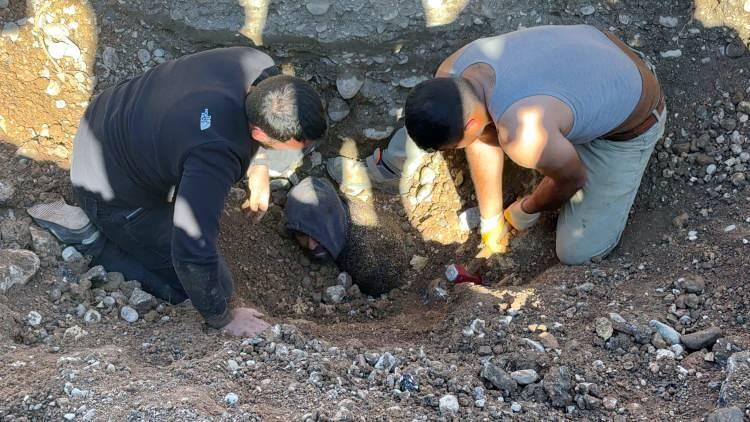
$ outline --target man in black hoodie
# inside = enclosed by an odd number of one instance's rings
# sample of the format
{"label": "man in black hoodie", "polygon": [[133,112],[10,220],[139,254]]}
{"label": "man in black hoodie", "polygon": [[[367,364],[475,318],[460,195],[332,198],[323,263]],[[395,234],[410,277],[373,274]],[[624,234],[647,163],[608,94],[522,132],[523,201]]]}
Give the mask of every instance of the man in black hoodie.
{"label": "man in black hoodie", "polygon": [[103,91],[88,107],[75,138],[71,172],[71,179],[80,203],[101,234],[86,252],[94,257],[92,262],[140,281],[145,290],[175,304],[189,299],[209,325],[239,336],[252,336],[267,328],[258,312],[251,308],[228,309],[233,290],[232,276],[216,247],[220,219],[226,197],[232,185],[248,173],[252,175],[250,209],[261,216],[268,206],[268,167],[261,161],[251,162],[262,146],[272,149],[303,149],[322,137],[327,129],[321,99],[309,84],[299,79],[279,74],[269,56],[252,48],[234,47],[201,52],[164,63],[139,76]]}

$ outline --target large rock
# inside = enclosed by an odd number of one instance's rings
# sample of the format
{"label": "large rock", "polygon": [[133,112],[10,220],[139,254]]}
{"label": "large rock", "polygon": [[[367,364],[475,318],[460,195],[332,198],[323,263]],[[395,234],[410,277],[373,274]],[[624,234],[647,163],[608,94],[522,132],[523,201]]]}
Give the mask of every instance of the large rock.
{"label": "large rock", "polygon": [[728,408],[722,408],[714,410],[713,412],[706,417],[706,422],[744,422],[743,412],[739,408],[735,407],[730,407]]}
{"label": "large rock", "polygon": [[157,306],[158,302],[154,296],[144,291],[139,288],[135,288],[131,294],[129,300],[129,305],[134,309],[140,314],[145,314],[150,310]]}
{"label": "large rock", "polygon": [[0,293],[4,293],[12,286],[18,284],[23,285],[27,283],[30,278],[34,276],[40,267],[40,260],[36,254],[30,251],[13,249],[4,249],[0,251]]}
{"label": "large rock", "polygon": [[39,256],[47,258],[48,257],[56,257],[61,255],[61,250],[60,245],[55,237],[46,230],[32,226],[29,228],[31,236],[34,250]]}
{"label": "large rock", "polygon": [[727,376],[721,387],[719,395],[719,406],[736,406],[743,407],[750,402],[750,351],[744,351],[732,355],[728,361],[726,370]]}
{"label": "large rock", "polygon": [[571,376],[567,367],[555,367],[550,368],[543,380],[543,385],[553,407],[560,408],[564,408],[573,403],[573,398],[571,393],[572,385]]}
{"label": "large rock", "polygon": [[703,348],[711,348],[718,338],[720,338],[722,333],[720,328],[716,327],[712,327],[704,330],[682,336],[681,339],[686,348],[690,350],[699,350]]}
{"label": "large rock", "polygon": [[493,364],[489,362],[484,364],[484,366],[480,374],[480,377],[490,382],[494,387],[503,392],[504,395],[508,396],[514,392],[517,388],[517,383],[507,372]]}

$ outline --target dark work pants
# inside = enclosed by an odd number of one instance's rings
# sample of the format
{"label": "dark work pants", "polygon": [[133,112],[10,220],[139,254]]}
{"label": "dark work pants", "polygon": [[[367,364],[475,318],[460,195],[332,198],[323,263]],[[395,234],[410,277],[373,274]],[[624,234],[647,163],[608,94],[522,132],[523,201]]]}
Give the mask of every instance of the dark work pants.
{"label": "dark work pants", "polygon": [[93,195],[80,189],[76,189],[76,194],[82,208],[101,233],[100,239],[85,253],[92,256],[92,265],[101,265],[108,271],[122,273],[127,280],[136,280],[140,282],[144,290],[173,304],[180,303],[187,299],[187,295],[176,273],[172,262],[171,249],[173,206],[170,205],[155,209],[114,207],[98,199]]}

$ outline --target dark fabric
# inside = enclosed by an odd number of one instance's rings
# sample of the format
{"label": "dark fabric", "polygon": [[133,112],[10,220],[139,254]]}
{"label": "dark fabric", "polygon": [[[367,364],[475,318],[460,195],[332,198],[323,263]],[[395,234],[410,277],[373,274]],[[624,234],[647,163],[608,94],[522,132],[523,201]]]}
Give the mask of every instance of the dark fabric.
{"label": "dark fabric", "polygon": [[101,93],[88,107],[75,138],[71,174],[74,187],[99,208],[91,216],[91,208],[86,212],[113,245],[104,247],[100,255],[108,270],[125,269],[155,294],[166,299],[187,295],[209,324],[217,327],[225,325],[229,317],[228,303],[232,293],[232,278],[216,248],[221,212],[230,187],[243,177],[259,145],[251,139],[244,106],[245,95],[258,78],[277,73],[269,56],[252,48],[235,47],[205,51],[167,62]]}
{"label": "dark fabric", "polygon": [[208,143],[220,143],[227,153],[240,163],[232,181],[241,179],[259,145],[251,140],[244,105],[245,96],[263,70],[273,66],[272,58],[263,53],[246,46],[211,50],[182,57],[157,66],[143,74],[105,90],[88,106],[75,139],[71,173],[72,183],[100,196],[103,200],[122,206],[157,207],[168,201],[169,195],[179,183],[185,161],[195,148]]}
{"label": "dark fabric", "polygon": [[346,208],[339,197],[335,188],[326,179],[309,177],[303,180],[289,192],[285,209],[285,216],[287,229],[304,233],[316,240],[326,249],[333,259],[337,258],[346,244],[349,226],[349,220]]}

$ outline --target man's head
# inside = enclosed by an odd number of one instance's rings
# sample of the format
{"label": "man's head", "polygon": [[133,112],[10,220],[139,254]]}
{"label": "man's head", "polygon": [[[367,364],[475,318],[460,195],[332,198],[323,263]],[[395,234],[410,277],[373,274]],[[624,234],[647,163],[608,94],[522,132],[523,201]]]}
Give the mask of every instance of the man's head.
{"label": "man's head", "polygon": [[251,137],[270,149],[300,149],[324,136],[327,126],[325,115],[320,97],[310,85],[301,79],[285,75],[280,75],[267,78],[251,89],[245,100],[245,109],[251,131]]}
{"label": "man's head", "polygon": [[435,78],[421,83],[414,87],[407,98],[405,106],[405,123],[408,134],[420,148],[430,151],[465,147],[477,139],[489,122],[485,105],[477,96],[471,83],[466,78]]}

